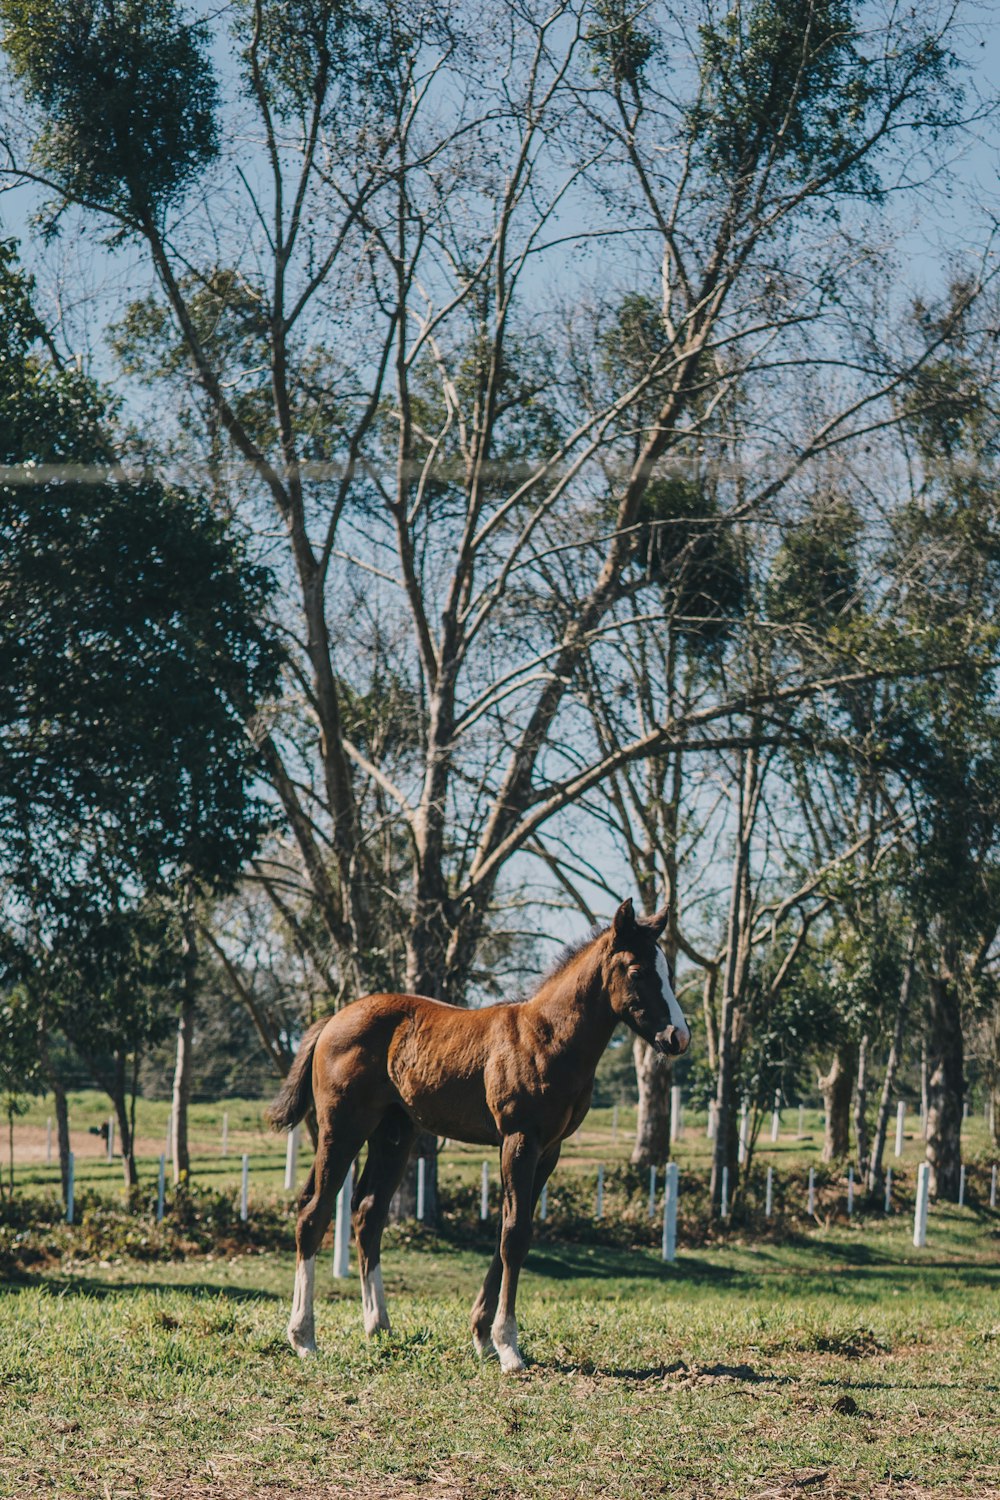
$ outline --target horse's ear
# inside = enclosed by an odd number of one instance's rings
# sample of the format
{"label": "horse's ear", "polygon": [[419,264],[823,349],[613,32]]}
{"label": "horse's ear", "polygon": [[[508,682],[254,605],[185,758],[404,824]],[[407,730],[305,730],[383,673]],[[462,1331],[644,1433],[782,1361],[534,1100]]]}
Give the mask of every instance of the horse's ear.
{"label": "horse's ear", "polygon": [[617,909],[612,921],[612,934],[615,947],[626,947],[635,930],[636,924],[632,898],[627,898]]}
{"label": "horse's ear", "polygon": [[640,924],[652,931],[654,938],[659,939],[666,928],[670,913],[670,905],[668,901],[659,911],[648,917],[638,918]]}

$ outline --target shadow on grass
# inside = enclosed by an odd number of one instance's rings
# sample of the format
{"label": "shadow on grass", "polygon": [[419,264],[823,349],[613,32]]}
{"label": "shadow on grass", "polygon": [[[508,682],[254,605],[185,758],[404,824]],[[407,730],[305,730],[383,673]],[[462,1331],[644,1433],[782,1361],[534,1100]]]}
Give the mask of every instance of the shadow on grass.
{"label": "shadow on grass", "polygon": [[[841,1284],[871,1285],[875,1291],[883,1284],[917,1276],[928,1291],[943,1290],[946,1284],[959,1280],[965,1288],[1000,1289],[1000,1265],[971,1264],[960,1259],[925,1259],[862,1243],[823,1244],[806,1238],[773,1247],[755,1246],[752,1251],[724,1246],[703,1256],[692,1252],[680,1255],[672,1266],[662,1263],[651,1252],[569,1243],[548,1243],[531,1248],[526,1270],[559,1282],[624,1279],[651,1285],[684,1284],[753,1291],[769,1280],[794,1281],[796,1294],[829,1295],[831,1277]],[[798,1257],[798,1263],[788,1264],[789,1249]]]}
{"label": "shadow on grass", "polygon": [[161,1281],[111,1282],[87,1276],[73,1276],[19,1272],[0,1282],[0,1296],[43,1287],[54,1297],[86,1297],[101,1300],[142,1293],[178,1293],[195,1298],[216,1298],[236,1302],[278,1302],[285,1300],[280,1292],[208,1282]]}

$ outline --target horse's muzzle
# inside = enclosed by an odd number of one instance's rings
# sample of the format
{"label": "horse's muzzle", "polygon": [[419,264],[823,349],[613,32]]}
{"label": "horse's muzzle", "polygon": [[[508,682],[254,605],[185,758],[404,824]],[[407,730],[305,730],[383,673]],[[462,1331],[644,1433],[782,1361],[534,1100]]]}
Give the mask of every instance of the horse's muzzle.
{"label": "horse's muzzle", "polygon": [[690,1033],[671,1025],[656,1035],[654,1042],[655,1049],[664,1055],[678,1055],[686,1051],[690,1041]]}

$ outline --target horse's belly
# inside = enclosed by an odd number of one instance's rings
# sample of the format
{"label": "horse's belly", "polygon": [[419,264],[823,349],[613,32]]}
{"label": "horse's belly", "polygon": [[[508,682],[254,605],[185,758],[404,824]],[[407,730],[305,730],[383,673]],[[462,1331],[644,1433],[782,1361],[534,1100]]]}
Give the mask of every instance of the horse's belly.
{"label": "horse's belly", "polygon": [[458,1088],[453,1084],[444,1090],[415,1087],[411,1078],[399,1090],[404,1106],[421,1128],[439,1136],[472,1144],[495,1145],[500,1143],[500,1133],[487,1106],[481,1082],[478,1087]]}
{"label": "horse's belly", "polygon": [[435,1007],[424,1016],[417,1015],[397,1031],[388,1055],[388,1074],[404,1107],[421,1127],[439,1136],[476,1144],[498,1144],[500,1136],[487,1102],[483,1063],[482,1026],[470,1025],[474,1013],[460,1012],[455,1017]]}

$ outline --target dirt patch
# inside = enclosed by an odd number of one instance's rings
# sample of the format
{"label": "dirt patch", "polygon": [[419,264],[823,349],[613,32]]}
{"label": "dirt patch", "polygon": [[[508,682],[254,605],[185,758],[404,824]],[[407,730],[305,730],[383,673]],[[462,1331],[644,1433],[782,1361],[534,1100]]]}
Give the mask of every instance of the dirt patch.
{"label": "dirt patch", "polygon": [[753,1500],[807,1500],[811,1496],[822,1496],[824,1500],[857,1500],[861,1495],[873,1500],[1000,1500],[1000,1490],[985,1490],[973,1483],[966,1489],[931,1486],[896,1480],[875,1484],[861,1480],[849,1486],[834,1472],[818,1470],[793,1470],[785,1474],[766,1478],[759,1487],[753,1490]]}
{"label": "dirt patch", "polygon": [[729,1382],[752,1384],[777,1381],[779,1377],[760,1373],[748,1364],[727,1365],[722,1363],[689,1366],[682,1360],[666,1368],[663,1379],[664,1385],[672,1387],[690,1387]]}

